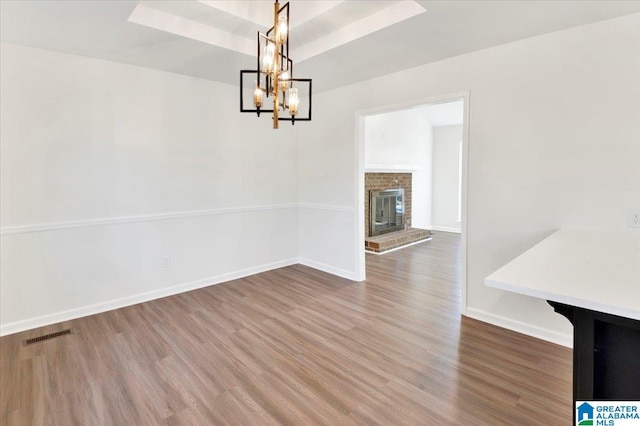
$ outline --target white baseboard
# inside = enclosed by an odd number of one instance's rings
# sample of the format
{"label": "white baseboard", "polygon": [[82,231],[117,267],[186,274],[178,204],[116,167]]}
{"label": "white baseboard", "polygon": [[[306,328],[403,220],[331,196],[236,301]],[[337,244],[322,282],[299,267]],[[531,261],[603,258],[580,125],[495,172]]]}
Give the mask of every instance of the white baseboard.
{"label": "white baseboard", "polygon": [[298,258],[298,263],[324,272],[354,281],[359,281],[356,276],[355,272],[349,271],[339,268],[338,268],[308,259],[304,258]]}
{"label": "white baseboard", "polygon": [[493,314],[480,310],[467,307],[465,316],[526,335],[550,342],[570,348],[573,348],[573,336],[560,333],[547,329],[536,326]]}
{"label": "white baseboard", "polygon": [[461,229],[457,228],[446,227],[436,226],[432,226],[428,229],[430,229],[434,231],[451,232],[452,233],[461,233]]}
{"label": "white baseboard", "polygon": [[142,293],[113,300],[54,313],[0,325],[0,336],[8,335],[35,328],[71,320],[120,308],[205,287],[287,266],[297,264],[299,259],[293,258],[228,273],[209,277],[169,287]]}

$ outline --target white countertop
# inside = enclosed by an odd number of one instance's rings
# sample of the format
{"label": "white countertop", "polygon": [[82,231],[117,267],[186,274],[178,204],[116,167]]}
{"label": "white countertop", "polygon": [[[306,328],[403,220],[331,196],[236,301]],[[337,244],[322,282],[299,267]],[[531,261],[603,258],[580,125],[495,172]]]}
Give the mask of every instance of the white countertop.
{"label": "white countertop", "polygon": [[487,286],[535,297],[629,318],[640,320],[640,236],[577,231],[559,230],[487,277],[484,282]]}

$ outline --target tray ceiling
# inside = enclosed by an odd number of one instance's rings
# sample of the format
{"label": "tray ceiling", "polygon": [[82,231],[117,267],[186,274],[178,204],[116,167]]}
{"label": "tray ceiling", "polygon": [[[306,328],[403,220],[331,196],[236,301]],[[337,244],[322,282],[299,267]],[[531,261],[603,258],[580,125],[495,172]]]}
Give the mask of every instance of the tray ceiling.
{"label": "tray ceiling", "polygon": [[[314,79],[314,91],[323,91],[415,66],[530,37],[628,14],[640,12],[640,1],[510,1],[316,0],[291,0],[291,55],[300,74]],[[0,36],[2,41],[125,63],[193,76],[236,85],[239,70],[255,66],[255,39],[257,31],[265,31],[271,24],[273,2],[260,0],[246,1],[187,0],[171,1],[80,1],[66,0],[24,1],[2,0],[0,4]]]}

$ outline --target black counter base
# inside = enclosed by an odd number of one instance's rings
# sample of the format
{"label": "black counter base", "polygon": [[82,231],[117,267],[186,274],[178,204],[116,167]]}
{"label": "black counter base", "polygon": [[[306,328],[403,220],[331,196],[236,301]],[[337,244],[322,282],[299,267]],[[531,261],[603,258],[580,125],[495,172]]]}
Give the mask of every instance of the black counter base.
{"label": "black counter base", "polygon": [[548,301],[555,311],[566,317],[574,325],[574,337],[573,394],[574,400],[640,400],[640,321],[555,302]]}

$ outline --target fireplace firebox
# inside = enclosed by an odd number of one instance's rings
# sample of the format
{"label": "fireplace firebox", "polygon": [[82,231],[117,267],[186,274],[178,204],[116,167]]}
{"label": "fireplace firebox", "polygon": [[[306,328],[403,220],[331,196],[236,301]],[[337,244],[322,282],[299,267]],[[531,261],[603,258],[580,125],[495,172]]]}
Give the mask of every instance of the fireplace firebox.
{"label": "fireplace firebox", "polygon": [[404,189],[399,189],[389,189],[378,191],[370,191],[369,206],[370,204],[370,236],[373,236],[404,229]]}

